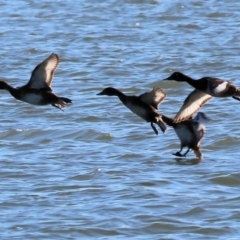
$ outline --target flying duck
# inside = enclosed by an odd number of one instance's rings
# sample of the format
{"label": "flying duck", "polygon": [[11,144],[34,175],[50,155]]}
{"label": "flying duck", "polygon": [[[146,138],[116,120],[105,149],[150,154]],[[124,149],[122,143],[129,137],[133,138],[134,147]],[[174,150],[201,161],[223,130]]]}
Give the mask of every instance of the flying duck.
{"label": "flying duck", "polygon": [[188,76],[180,72],[174,72],[173,74],[164,80],[173,80],[181,82],[186,82],[196,89],[190,93],[185,100],[183,105],[178,113],[174,119],[175,122],[179,122],[187,119],[195,113],[209,100],[213,97],[232,97],[235,99],[240,101],[240,89],[235,86],[230,82],[221,79],[210,77],[204,77],[198,80],[195,80]]}
{"label": "flying duck", "polygon": [[51,84],[53,79],[54,73],[59,63],[59,58],[57,54],[53,53],[52,54],[39,64],[38,64],[32,72],[31,77],[28,83],[24,86],[15,88],[10,85],[4,81],[0,81],[0,89],[9,91],[12,96],[17,99],[34,105],[46,105],[50,104],[55,107],[61,109],[71,102],[71,100],[67,98],[63,97],[59,97],[52,91]]}
{"label": "flying duck", "polygon": [[[168,125],[174,128],[175,131],[181,143],[181,150],[173,154],[174,155],[181,157],[185,157],[191,148],[197,158],[202,159],[203,156],[201,152],[201,139],[203,138],[205,131],[205,125],[209,120],[209,118],[204,113],[200,112],[198,112],[194,119],[191,119],[183,121],[179,123],[175,123],[173,119],[166,116],[167,115],[162,115],[162,120]],[[181,153],[184,147],[187,147],[187,151],[183,154]]]}
{"label": "flying duck", "polygon": [[156,127],[152,124],[155,123],[159,126],[163,133],[164,132],[165,132],[167,128],[165,124],[163,122],[161,116],[157,111],[158,110],[158,106],[163,100],[166,96],[166,95],[160,88],[156,87],[153,88],[152,91],[144,93],[139,96],[128,96],[123,93],[117,89],[111,87],[107,87],[101,92],[96,95],[118,96],[122,103],[134,113],[145,120],[146,121],[151,123],[151,126],[157,136],[158,134]]}

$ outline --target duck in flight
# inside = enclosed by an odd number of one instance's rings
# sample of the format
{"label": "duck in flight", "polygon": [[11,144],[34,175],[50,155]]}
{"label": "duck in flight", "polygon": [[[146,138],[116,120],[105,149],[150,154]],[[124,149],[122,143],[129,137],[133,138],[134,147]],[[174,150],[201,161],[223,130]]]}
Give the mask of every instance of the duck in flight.
{"label": "duck in flight", "polygon": [[[179,123],[174,123],[174,119],[170,118],[165,115],[162,115],[162,120],[169,126],[173,127],[181,143],[181,150],[173,154],[174,155],[181,157],[186,157],[186,156],[190,149],[192,149],[194,153],[197,158],[202,159],[203,156],[201,150],[201,141],[205,133],[205,123],[208,123],[210,119],[203,113],[199,111],[195,117],[195,118],[183,121]],[[183,154],[181,153],[184,147],[187,147],[187,151]]]}
{"label": "duck in flight", "polygon": [[159,104],[161,103],[166,96],[166,95],[160,88],[154,87],[152,91],[144,93],[139,96],[128,96],[123,93],[117,89],[111,87],[107,87],[101,92],[96,95],[98,95],[117,96],[125,106],[129,109],[134,113],[145,120],[146,121],[151,123],[151,127],[158,136],[158,132],[156,128],[153,123],[157,124],[163,132],[165,132],[167,128],[163,121],[162,120],[161,115],[157,112]]}
{"label": "duck in flight", "polygon": [[198,80],[195,80],[188,76],[180,72],[174,72],[173,74],[164,80],[174,80],[180,82],[186,82],[196,89],[190,93],[185,100],[183,105],[178,113],[174,119],[175,122],[180,122],[186,120],[199,110],[205,103],[213,97],[231,97],[239,101],[240,101],[240,89],[235,86],[230,82],[221,79],[210,77],[204,77]]}
{"label": "duck in flight", "polygon": [[52,54],[39,64],[38,64],[32,72],[31,77],[28,83],[24,86],[15,88],[10,85],[4,81],[0,81],[0,89],[9,91],[12,96],[17,99],[34,105],[46,105],[50,104],[53,106],[62,110],[68,103],[72,103],[70,99],[63,97],[59,97],[52,91],[51,84],[53,79],[54,73],[59,63],[59,58],[57,54],[53,53]]}

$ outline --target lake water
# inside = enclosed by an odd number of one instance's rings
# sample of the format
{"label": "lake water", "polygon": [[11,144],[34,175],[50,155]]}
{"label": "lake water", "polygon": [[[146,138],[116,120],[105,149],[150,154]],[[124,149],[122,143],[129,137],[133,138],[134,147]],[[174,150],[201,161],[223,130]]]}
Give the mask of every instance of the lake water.
{"label": "lake water", "polygon": [[71,98],[74,103],[63,112],[51,106],[38,107],[16,100],[6,91],[0,90],[1,125],[0,134],[1,157],[0,162],[0,222],[0,239],[141,239],[239,239],[240,199],[240,147],[239,102],[231,98],[210,100],[202,109],[212,120],[208,125],[202,144],[204,159],[199,163],[195,161],[193,153],[189,153],[185,162],[179,162],[171,153],[179,150],[179,140],[171,128],[164,134],[155,135],[150,126],[123,106],[117,97],[96,96],[104,87],[112,86],[130,95],[136,95],[149,90],[154,86],[160,86],[167,94],[167,98],[161,105],[160,112],[173,117],[192,88],[188,84],[161,81],[175,71],[181,71],[197,79],[204,76],[219,77],[233,82],[240,87],[240,2],[235,0],[222,1],[212,0],[207,1],[195,0],[186,1],[126,0],[52,1],[21,0],[17,1],[0,1],[0,30],[1,78],[14,86],[21,86],[27,82],[34,67],[54,51],[62,59],[53,80],[53,90],[61,96]]}

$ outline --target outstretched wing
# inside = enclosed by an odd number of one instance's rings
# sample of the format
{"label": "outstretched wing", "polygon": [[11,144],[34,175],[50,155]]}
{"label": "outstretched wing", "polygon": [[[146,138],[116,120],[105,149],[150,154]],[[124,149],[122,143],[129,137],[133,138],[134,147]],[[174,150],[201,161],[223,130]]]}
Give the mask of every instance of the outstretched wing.
{"label": "outstretched wing", "polygon": [[187,120],[203,106],[206,102],[212,98],[212,96],[207,94],[203,92],[198,90],[195,90],[191,92],[185,100],[184,103],[181,108],[177,114],[174,119],[174,122],[177,123],[182,121]]}
{"label": "outstretched wing", "polygon": [[157,110],[158,109],[158,105],[166,98],[166,94],[158,87],[154,87],[152,90],[152,91],[144,93],[139,96],[140,100],[153,107]]}
{"label": "outstretched wing", "polygon": [[54,73],[60,61],[58,55],[54,53],[51,54],[51,55],[42,62],[36,66],[32,73],[31,77],[27,85],[29,88],[33,88],[37,89],[42,88],[46,88],[51,87],[51,85],[53,78]]}

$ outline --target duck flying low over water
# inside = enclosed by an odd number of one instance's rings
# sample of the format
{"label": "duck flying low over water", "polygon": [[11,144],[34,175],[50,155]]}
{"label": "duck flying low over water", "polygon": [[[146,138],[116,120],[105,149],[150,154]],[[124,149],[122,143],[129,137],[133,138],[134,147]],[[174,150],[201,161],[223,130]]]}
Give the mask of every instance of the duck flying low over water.
{"label": "duck flying low over water", "polygon": [[158,132],[156,128],[153,123],[157,124],[163,132],[165,132],[167,128],[162,119],[161,115],[157,112],[159,104],[161,103],[166,96],[166,95],[160,88],[156,87],[154,87],[152,91],[144,93],[139,96],[128,96],[123,93],[117,89],[111,87],[107,87],[101,92],[96,95],[98,95],[117,96],[125,106],[129,109],[134,113],[145,120],[146,121],[151,123],[151,127],[158,136]]}
{"label": "duck flying low over water", "polygon": [[[181,150],[173,154],[174,155],[181,157],[185,157],[191,148],[197,158],[202,159],[203,156],[201,150],[201,140],[203,137],[205,133],[205,123],[207,123],[211,120],[205,115],[207,114],[200,112],[198,112],[194,119],[191,119],[183,121],[179,123],[175,123],[173,119],[164,115],[162,115],[162,120],[169,126],[173,127],[181,143]],[[181,153],[184,147],[187,147],[187,151],[183,154]]]}
{"label": "duck flying low over water", "polygon": [[71,100],[67,98],[58,96],[52,91],[51,84],[53,79],[54,73],[59,63],[59,58],[57,54],[53,53],[42,62],[36,66],[32,72],[31,77],[28,83],[21,87],[15,88],[10,85],[4,81],[0,81],[0,89],[9,91],[12,96],[17,99],[34,105],[46,105],[50,104],[55,107],[61,109],[67,106],[68,103],[71,103]]}
{"label": "duck flying low over water", "polygon": [[186,82],[196,89],[191,92],[185,100],[182,107],[174,119],[175,122],[179,122],[187,119],[195,113],[209,100],[213,97],[231,97],[235,99],[240,101],[240,89],[235,86],[230,82],[221,79],[210,77],[204,77],[200,79],[195,80],[188,76],[180,72],[174,72],[173,74],[164,80],[174,80],[180,82]]}

